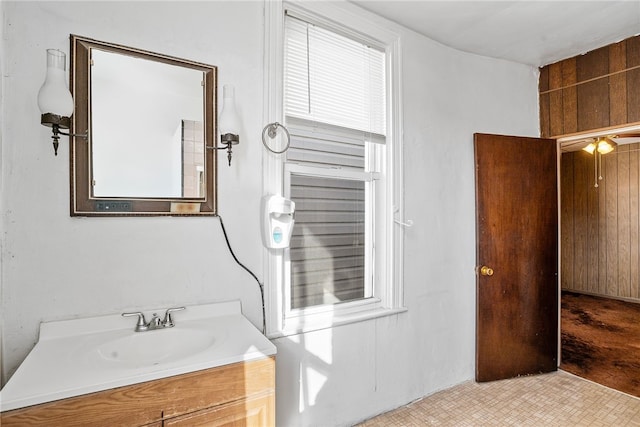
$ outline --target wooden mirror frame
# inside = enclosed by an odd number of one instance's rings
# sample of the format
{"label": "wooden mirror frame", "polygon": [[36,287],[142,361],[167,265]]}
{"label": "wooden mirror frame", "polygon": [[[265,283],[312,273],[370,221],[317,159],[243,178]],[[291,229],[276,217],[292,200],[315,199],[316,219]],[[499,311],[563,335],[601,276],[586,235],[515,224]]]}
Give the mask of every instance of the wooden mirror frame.
{"label": "wooden mirror frame", "polygon": [[[89,135],[88,138],[70,136],[70,185],[71,189],[70,208],[71,216],[190,216],[217,215],[217,193],[216,189],[217,155],[215,134],[217,134],[217,67],[160,54],[77,36],[71,34],[71,61],[70,86],[74,101],[75,108],[71,123],[70,134]],[[91,96],[90,65],[92,48],[202,71],[204,76],[204,133],[205,193],[204,198],[168,198],[94,197],[92,193],[91,126]]]}

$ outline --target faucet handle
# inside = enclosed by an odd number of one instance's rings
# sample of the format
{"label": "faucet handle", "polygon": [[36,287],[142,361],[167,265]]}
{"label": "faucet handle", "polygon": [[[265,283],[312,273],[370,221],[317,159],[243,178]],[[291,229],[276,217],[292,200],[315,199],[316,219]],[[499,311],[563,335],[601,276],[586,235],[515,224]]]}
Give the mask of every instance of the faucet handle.
{"label": "faucet handle", "polygon": [[182,306],[184,307],[180,307],[170,308],[166,310],[164,318],[162,322],[162,324],[166,327],[172,327],[175,325],[171,313],[177,311],[185,310],[186,307]]}
{"label": "faucet handle", "polygon": [[149,327],[153,329],[163,326],[161,321],[159,317],[158,318],[157,313],[153,313],[152,318],[149,322]]}
{"label": "faucet handle", "polygon": [[123,317],[127,317],[138,316],[137,324],[135,330],[138,331],[146,330],[148,326],[147,325],[146,320],[143,313],[141,312],[126,312],[121,314]]}

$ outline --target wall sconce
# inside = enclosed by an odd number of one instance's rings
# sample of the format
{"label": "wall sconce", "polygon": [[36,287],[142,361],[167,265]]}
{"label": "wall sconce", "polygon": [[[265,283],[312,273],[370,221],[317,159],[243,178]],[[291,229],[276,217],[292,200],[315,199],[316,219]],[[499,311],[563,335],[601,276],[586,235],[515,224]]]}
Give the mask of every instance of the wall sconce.
{"label": "wall sconce", "polygon": [[232,153],[232,146],[238,144],[239,144],[239,135],[240,123],[235,104],[235,88],[231,85],[224,85],[223,90],[223,104],[221,113],[220,113],[218,126],[220,135],[220,140],[223,145],[222,147],[214,147],[217,149],[226,149],[227,151],[228,164],[231,165]]}
{"label": "wall sconce", "polygon": [[60,134],[68,136],[81,136],[86,138],[86,135],[74,135],[61,131],[61,129],[69,129],[74,107],[74,102],[66,82],[66,56],[64,52],[54,49],[47,49],[47,70],[45,80],[38,93],[37,102],[42,114],[41,117],[41,124],[52,128],[54,153],[57,156]]}
{"label": "wall sconce", "polygon": [[602,171],[602,155],[607,154],[612,152],[617,144],[610,137],[599,137],[596,141],[588,144],[583,150],[593,155],[594,155],[594,187],[599,188],[598,181],[603,180]]}

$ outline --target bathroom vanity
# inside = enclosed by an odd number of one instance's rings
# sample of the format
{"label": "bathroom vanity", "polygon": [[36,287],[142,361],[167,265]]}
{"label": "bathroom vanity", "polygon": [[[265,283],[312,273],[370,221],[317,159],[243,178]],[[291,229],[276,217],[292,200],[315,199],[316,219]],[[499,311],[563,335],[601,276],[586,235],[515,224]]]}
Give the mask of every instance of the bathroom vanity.
{"label": "bathroom vanity", "polygon": [[163,426],[232,425],[275,426],[275,348],[240,312],[239,302],[189,306],[176,317],[175,328],[135,333],[135,322],[117,315],[41,324],[41,338],[0,394],[1,426],[45,426]]}

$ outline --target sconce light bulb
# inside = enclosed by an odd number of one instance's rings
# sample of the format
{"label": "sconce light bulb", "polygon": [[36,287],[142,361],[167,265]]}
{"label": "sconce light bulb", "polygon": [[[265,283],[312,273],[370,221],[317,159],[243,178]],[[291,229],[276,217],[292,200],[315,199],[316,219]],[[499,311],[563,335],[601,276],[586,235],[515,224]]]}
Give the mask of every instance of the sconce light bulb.
{"label": "sconce light bulb", "polygon": [[43,114],[50,113],[65,117],[69,117],[73,114],[74,104],[72,96],[68,89],[66,81],[66,55],[61,51],[54,49],[47,49],[47,68],[45,81],[39,91],[37,99],[39,108]]}
{"label": "sconce light bulb", "polygon": [[219,122],[218,126],[220,135],[230,134],[239,135],[240,125],[239,117],[236,110],[235,99],[235,90],[234,86],[228,84],[223,86],[223,103],[222,110],[219,117]]}

